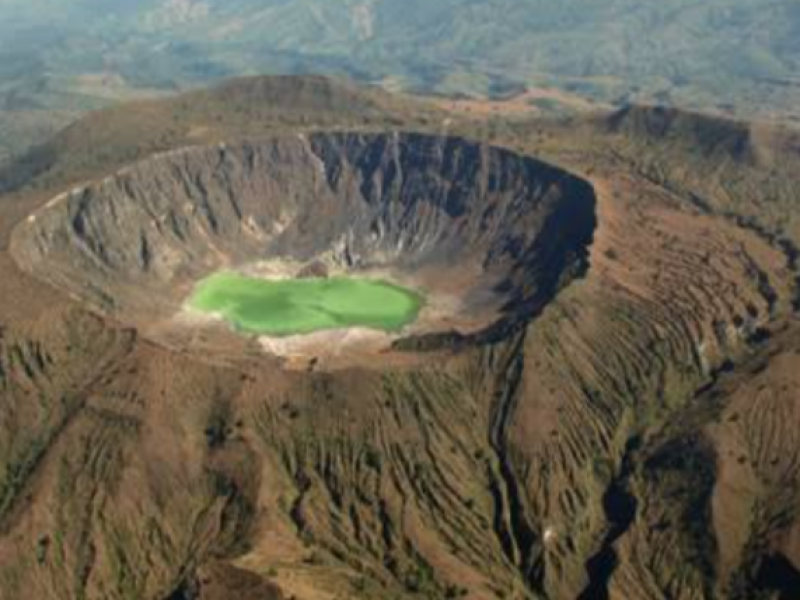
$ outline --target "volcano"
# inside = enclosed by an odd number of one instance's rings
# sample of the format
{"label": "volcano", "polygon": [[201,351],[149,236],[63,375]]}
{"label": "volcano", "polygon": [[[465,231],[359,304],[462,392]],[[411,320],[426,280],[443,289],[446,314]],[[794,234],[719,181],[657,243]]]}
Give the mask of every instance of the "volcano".
{"label": "volcano", "polygon": [[231,338],[222,326],[184,310],[189,290],[199,281],[222,269],[260,277],[300,278],[305,275],[378,277],[422,291],[427,299],[420,317],[400,335],[348,336],[342,348],[342,332],[302,342],[302,352],[316,359],[334,349],[339,357],[368,344],[373,351],[451,347],[497,340],[525,324],[569,281],[584,270],[595,225],[595,193],[586,181],[538,160],[460,138],[409,134],[315,133],[246,144],[185,148],[157,155],[52,199],[16,232],[13,255],[26,270],[103,312],[173,344],[186,344],[204,327],[212,337]]}

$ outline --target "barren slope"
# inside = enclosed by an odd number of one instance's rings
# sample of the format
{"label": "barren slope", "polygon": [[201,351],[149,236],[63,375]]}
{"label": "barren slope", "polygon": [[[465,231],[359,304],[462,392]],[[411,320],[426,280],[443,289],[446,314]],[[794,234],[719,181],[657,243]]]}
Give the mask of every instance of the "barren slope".
{"label": "barren slope", "polygon": [[[0,598],[221,598],[250,593],[257,598],[548,598],[679,599],[778,597],[799,573],[796,410],[799,332],[793,312],[797,274],[785,233],[741,221],[760,201],[758,177],[768,177],[755,160],[725,196],[717,193],[707,166],[743,163],[739,145],[718,144],[700,160],[679,160],[696,141],[680,127],[669,137],[610,121],[504,124],[469,120],[347,89],[348,102],[328,101],[318,112],[300,102],[312,85],[336,98],[345,92],[322,80],[248,80],[206,94],[92,116],[6,174],[10,192],[0,199],[0,477]],[[379,147],[395,129],[481,138],[515,151],[484,150],[515,165],[536,164],[520,157],[535,156],[592,184],[597,224],[583,277],[553,287],[522,327],[429,357],[413,345],[402,350],[422,360],[313,373],[287,370],[256,352],[235,364],[210,364],[182,345],[165,344],[121,311],[115,315],[84,287],[86,270],[68,271],[76,257],[71,236],[42,247],[15,236],[15,255],[39,276],[77,293],[77,300],[20,270],[7,251],[10,231],[36,212],[40,237],[65,231],[63,216],[80,213],[80,197],[120,201],[136,215],[154,196],[100,182],[135,160],[146,174],[204,172],[181,169],[184,153],[153,164],[153,152],[226,142],[231,157],[281,137],[300,162],[310,158],[295,134],[335,128],[380,134],[308,137],[347,148]],[[121,236],[103,238],[128,277],[160,289],[125,240],[139,228],[112,227],[102,211],[92,221]],[[537,211],[519,224],[521,237],[534,244],[548,230]],[[336,217],[327,220],[331,234],[297,246],[304,261],[337,237]],[[90,190],[47,212],[46,203],[77,185]],[[347,109],[357,97],[375,110],[366,120]],[[666,178],[646,177],[645,168],[669,158]],[[219,242],[239,236],[238,222],[225,219]],[[470,246],[467,226],[457,249],[484,252],[491,243]],[[220,151],[207,148],[189,152],[219,165]],[[738,136],[735,124],[718,121],[721,139]],[[788,188],[796,184],[788,167],[772,176]],[[790,166],[794,159],[777,144],[762,142]],[[104,139],[107,156],[92,151],[88,139]],[[241,114],[236,107],[259,106],[263,95],[270,107]],[[788,192],[774,211],[790,217]],[[118,288],[111,277],[101,280],[112,300]],[[347,201],[374,198],[366,187]],[[443,147],[436,135],[422,138],[434,149]],[[499,213],[496,230],[507,231],[508,221]],[[695,181],[707,203],[689,192]],[[127,124],[146,116],[140,131]],[[563,218],[574,224],[573,206]]]}

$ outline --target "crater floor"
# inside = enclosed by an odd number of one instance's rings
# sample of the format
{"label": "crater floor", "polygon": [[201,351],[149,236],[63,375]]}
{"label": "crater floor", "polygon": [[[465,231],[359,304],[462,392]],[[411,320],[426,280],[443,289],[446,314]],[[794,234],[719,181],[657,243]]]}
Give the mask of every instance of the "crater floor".
{"label": "crater floor", "polygon": [[285,337],[293,335],[306,335],[319,331],[348,329],[358,327],[387,332],[398,332],[415,320],[423,302],[421,295],[386,282],[351,278],[311,278],[288,280],[271,280],[250,278],[234,273],[217,273],[200,282],[187,303],[187,309],[225,321],[242,334],[259,334],[271,337]]}

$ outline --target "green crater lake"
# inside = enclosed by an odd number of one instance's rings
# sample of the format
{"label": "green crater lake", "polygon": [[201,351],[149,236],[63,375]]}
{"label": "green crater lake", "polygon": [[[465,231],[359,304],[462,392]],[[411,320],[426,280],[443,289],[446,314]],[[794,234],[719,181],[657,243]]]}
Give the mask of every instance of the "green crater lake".
{"label": "green crater lake", "polygon": [[357,327],[364,327],[393,333],[416,320],[423,302],[419,294],[392,284],[375,280],[339,277],[323,279],[269,280],[253,278],[233,273],[217,273],[199,282],[189,302],[191,308],[206,313],[220,315],[238,330],[262,335],[283,336],[307,334],[319,331]]}

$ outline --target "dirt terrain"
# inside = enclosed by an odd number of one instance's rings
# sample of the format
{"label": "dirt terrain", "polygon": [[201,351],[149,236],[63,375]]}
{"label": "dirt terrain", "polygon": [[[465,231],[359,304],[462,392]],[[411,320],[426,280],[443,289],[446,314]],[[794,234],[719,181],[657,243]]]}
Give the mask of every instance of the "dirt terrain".
{"label": "dirt terrain", "polygon": [[[800,576],[800,349],[797,197],[800,147],[793,132],[650,107],[562,120],[482,118],[369,89],[353,89],[321,78],[258,78],[174,98],[133,104],[90,115],[0,173],[0,599],[456,598],[656,600],[794,598]],[[185,282],[225,263],[274,259],[277,252],[302,266],[326,257],[331,266],[373,265],[410,273],[449,291],[494,288],[490,311],[476,313],[486,335],[456,335],[433,322],[428,332],[396,341],[390,361],[354,355],[347,365],[310,371],[289,368],[266,348],[217,329],[176,336],[174,324],[155,328],[146,317],[171,315]],[[294,206],[300,214],[281,235],[258,237]],[[333,260],[331,250],[347,228],[349,261]],[[368,246],[375,213],[385,215],[381,242]],[[159,214],[184,219],[181,227],[158,226]],[[410,251],[379,260],[402,239]],[[430,256],[420,249],[427,238],[443,244]],[[401,161],[391,146],[400,131]],[[318,155],[326,174],[312,175]]]}

